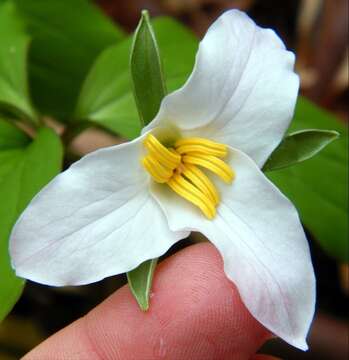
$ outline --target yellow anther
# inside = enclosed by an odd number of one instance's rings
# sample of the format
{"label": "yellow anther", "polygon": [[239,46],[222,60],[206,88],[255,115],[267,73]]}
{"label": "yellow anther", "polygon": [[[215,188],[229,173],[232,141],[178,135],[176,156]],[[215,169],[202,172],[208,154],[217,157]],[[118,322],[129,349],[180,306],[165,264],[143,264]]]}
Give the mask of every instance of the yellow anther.
{"label": "yellow anther", "polygon": [[199,208],[208,219],[214,218],[220,199],[218,192],[212,181],[198,166],[211,171],[229,184],[234,178],[234,172],[224,161],[220,159],[227,155],[228,150],[227,146],[202,138],[187,138],[176,141],[173,148],[167,148],[157,140],[155,136],[149,134],[144,141],[144,145],[148,151],[148,155],[144,157],[141,161],[144,167],[155,181],[159,183],[166,183],[174,191],[179,195]]}
{"label": "yellow anther", "polygon": [[180,154],[200,153],[204,155],[209,155],[219,157],[225,157],[227,154],[227,150],[220,150],[201,145],[197,145],[195,144],[191,145],[187,144],[189,145],[182,145],[176,148],[176,151]]}
{"label": "yellow anther", "polygon": [[180,160],[175,162],[168,158],[169,157],[164,156],[163,152],[158,151],[153,145],[152,143],[146,142],[145,141],[145,145],[150,154],[160,162],[161,164],[169,169],[173,170],[177,167],[180,162]]}
{"label": "yellow anther", "polygon": [[147,158],[143,158],[141,161],[141,162],[144,167],[156,182],[161,183],[166,183],[168,180],[161,177],[152,166],[149,162]]}
{"label": "yellow anther", "polygon": [[212,200],[215,205],[219,205],[218,204],[220,200],[219,195],[215,187],[211,181],[200,169],[195,166],[188,164],[184,165],[183,164],[184,169],[183,174],[186,177],[198,188],[203,192]]}
{"label": "yellow anther", "polygon": [[149,151],[153,153],[155,153],[167,163],[171,165],[167,167],[172,168],[178,166],[181,160],[181,156],[179,154],[172,152],[163,145],[151,134],[149,134],[146,139],[145,138],[144,144]]}
{"label": "yellow anther", "polygon": [[205,195],[195,188],[191,183],[186,180],[180,175],[177,174],[172,177],[168,183],[172,190],[176,192],[176,193],[195,205],[200,208],[200,209],[205,215],[208,219],[212,219],[215,216],[216,212],[214,204]]}
{"label": "yellow anther", "polygon": [[223,144],[217,143],[213,141],[207,139],[201,138],[192,137],[190,138],[184,138],[179,140],[175,142],[175,147],[177,147],[185,145],[199,145],[222,151],[227,151],[227,146]]}
{"label": "yellow anther", "polygon": [[215,213],[215,205],[212,200],[208,199],[210,198],[202,192],[197,188],[183,176],[179,175],[176,174],[174,177],[175,181],[185,189],[191,193],[195,196],[199,198],[212,213]]}
{"label": "yellow anther", "polygon": [[172,177],[173,173],[173,170],[167,168],[160,163],[159,163],[157,159],[155,158],[150,154],[151,155],[146,156],[145,158],[147,162],[151,165],[153,169],[156,169],[155,172],[161,176],[161,178],[167,179],[167,180]]}
{"label": "yellow anther", "polygon": [[156,182],[161,183],[166,183],[172,175],[173,174],[165,174],[161,172],[161,170],[150,156],[149,156],[142,158],[142,164],[154,179]]}
{"label": "yellow anther", "polygon": [[181,158],[184,164],[189,163],[187,164],[197,165],[201,166],[211,171],[221,178],[221,179],[227,183],[231,183],[234,177],[234,173],[228,165],[221,160],[213,156],[203,155],[199,153],[189,155],[185,155]]}

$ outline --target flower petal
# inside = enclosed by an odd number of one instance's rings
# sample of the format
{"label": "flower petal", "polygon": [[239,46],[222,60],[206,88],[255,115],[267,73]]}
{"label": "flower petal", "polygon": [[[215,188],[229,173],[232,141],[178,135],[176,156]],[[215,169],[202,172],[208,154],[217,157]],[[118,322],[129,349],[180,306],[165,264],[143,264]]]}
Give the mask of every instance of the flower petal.
{"label": "flower petal", "polygon": [[218,249],[223,257],[226,274],[238,287],[242,300],[253,316],[271,331],[289,343],[303,350],[307,348],[305,340],[314,312],[315,296],[315,280],[308,245],[295,208],[263,174],[257,167],[252,160],[240,151],[231,149],[229,163],[236,173],[236,178],[231,186],[220,184],[221,200],[215,220],[208,220],[192,206],[164,187],[158,186],[151,189],[166,214],[171,231],[198,231],[204,234]]}
{"label": "flower petal", "polygon": [[284,44],[272,30],[260,28],[245,14],[237,10],[232,10],[223,14],[210,28],[200,44],[194,69],[186,84],[180,89],[169,95],[163,100],[160,111],[154,120],[144,131],[169,121],[190,135],[207,137],[239,149],[249,155],[261,167],[282,138],[288,127],[293,114],[299,83],[298,76],[293,72],[294,54],[285,50]]}
{"label": "flower petal", "polygon": [[171,232],[161,209],[149,192],[149,177],[140,165],[141,137],[133,142],[98,150],[84,157],[54,179],[35,197],[16,223],[10,238],[10,253],[17,275],[38,282],[51,285],[78,285],[97,281],[105,277],[131,270],[146,260],[160,256],[176,241],[187,236],[187,232]]}

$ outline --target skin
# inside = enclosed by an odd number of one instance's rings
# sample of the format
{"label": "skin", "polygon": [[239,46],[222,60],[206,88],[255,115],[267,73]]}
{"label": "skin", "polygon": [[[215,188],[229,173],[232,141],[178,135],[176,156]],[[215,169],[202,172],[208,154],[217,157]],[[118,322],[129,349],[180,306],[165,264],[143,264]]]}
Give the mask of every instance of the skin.
{"label": "skin", "polygon": [[255,354],[262,344],[271,336],[266,329],[253,318],[243,304],[236,288],[225,276],[221,257],[212,245],[204,243],[186,248],[163,262],[158,266],[154,282],[149,312],[141,312],[127,286],[121,288],[85,316],[57,333],[45,341],[25,356],[25,360],[81,359],[86,360],[134,359],[147,360],[165,359],[170,360],[229,360],[271,360],[276,358]]}

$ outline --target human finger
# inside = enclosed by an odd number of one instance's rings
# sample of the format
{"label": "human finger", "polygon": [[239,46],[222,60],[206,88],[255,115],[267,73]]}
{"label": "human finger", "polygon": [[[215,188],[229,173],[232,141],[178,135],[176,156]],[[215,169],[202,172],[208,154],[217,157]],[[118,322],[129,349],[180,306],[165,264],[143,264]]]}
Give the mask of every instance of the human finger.
{"label": "human finger", "polygon": [[267,330],[253,318],[243,304],[236,288],[225,276],[221,257],[212,245],[204,243],[189,247],[168,258],[158,266],[154,281],[150,309],[146,312],[140,311],[127,285],[120,289],[84,317],[54,335],[25,356],[25,360],[81,359],[88,360],[102,359],[106,360],[113,359],[183,359],[200,360],[249,359],[269,336]]}

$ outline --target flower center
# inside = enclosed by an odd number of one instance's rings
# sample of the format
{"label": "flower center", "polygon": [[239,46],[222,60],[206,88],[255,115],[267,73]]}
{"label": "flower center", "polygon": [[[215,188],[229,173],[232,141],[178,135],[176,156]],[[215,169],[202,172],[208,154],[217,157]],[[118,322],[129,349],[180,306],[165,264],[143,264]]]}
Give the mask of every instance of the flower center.
{"label": "flower center", "polygon": [[173,147],[167,148],[153,135],[149,134],[143,142],[149,154],[142,159],[143,166],[157,183],[166,183],[172,190],[185,199],[198,207],[208,219],[213,219],[216,213],[216,208],[220,200],[218,192],[214,184],[201,168],[212,172],[219,177],[226,183],[230,184],[234,178],[234,171],[220,158],[224,158],[228,152],[227,146],[204,138],[183,138],[175,142]]}

